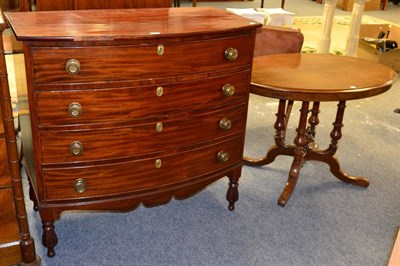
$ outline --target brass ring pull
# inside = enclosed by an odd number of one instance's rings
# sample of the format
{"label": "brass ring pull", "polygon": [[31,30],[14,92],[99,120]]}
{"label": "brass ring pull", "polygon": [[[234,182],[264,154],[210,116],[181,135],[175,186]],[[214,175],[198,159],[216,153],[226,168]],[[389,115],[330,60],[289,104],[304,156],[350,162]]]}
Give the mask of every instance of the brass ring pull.
{"label": "brass ring pull", "polygon": [[85,179],[79,178],[75,180],[73,184],[75,192],[78,193],[82,193],[86,191],[87,187],[87,183]]}
{"label": "brass ring pull", "polygon": [[223,162],[227,162],[229,159],[229,153],[223,150],[219,152],[218,151],[217,157],[218,161]]}
{"label": "brass ring pull", "polygon": [[162,86],[158,86],[156,90],[156,95],[160,97],[161,96],[164,94],[164,91]]}
{"label": "brass ring pull", "polygon": [[161,132],[163,129],[163,123],[162,122],[158,122],[156,125],[156,130],[157,132]]}
{"label": "brass ring pull", "polygon": [[83,146],[81,142],[77,141],[75,141],[70,144],[70,153],[75,156],[77,156],[81,154],[82,154],[83,150]]}
{"label": "brass ring pull", "polygon": [[232,61],[236,60],[238,57],[238,50],[234,48],[230,47],[226,49],[225,54],[225,58]]}
{"label": "brass ring pull", "polygon": [[161,168],[162,164],[162,163],[161,159],[157,159],[156,161],[155,159],[155,167],[157,168]]}
{"label": "brass ring pull", "polygon": [[161,44],[157,46],[157,54],[161,56],[162,55],[164,54],[165,50],[164,46]]}
{"label": "brass ring pull", "polygon": [[74,102],[70,104],[68,108],[68,112],[70,117],[75,117],[73,118],[79,117],[82,113],[82,108],[81,104],[77,103],[78,102]]}
{"label": "brass ring pull", "polygon": [[228,97],[232,96],[235,92],[235,88],[234,86],[229,84],[225,84],[222,89],[223,94]]}
{"label": "brass ring pull", "polygon": [[74,75],[78,74],[80,71],[80,62],[78,60],[74,59],[69,59],[66,63],[66,70],[69,74]]}
{"label": "brass ring pull", "polygon": [[228,118],[224,118],[220,121],[219,126],[220,128],[224,130],[229,130],[231,128],[232,124],[231,120],[228,119]]}

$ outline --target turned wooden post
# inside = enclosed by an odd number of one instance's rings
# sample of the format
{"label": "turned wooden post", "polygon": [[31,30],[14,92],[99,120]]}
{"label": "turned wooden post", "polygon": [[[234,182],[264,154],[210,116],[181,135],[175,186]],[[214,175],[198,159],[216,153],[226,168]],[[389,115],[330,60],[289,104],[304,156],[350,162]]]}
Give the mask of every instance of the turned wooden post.
{"label": "turned wooden post", "polygon": [[4,126],[6,141],[7,154],[11,177],[14,196],[14,200],[20,234],[20,244],[22,260],[23,265],[40,265],[40,257],[36,257],[35,245],[34,241],[30,234],[29,229],[25,204],[20,166],[18,152],[17,142],[15,133],[14,122],[11,99],[9,88],[8,77],[5,59],[3,40],[3,31],[5,30],[6,26],[2,16],[2,11],[0,8],[0,87],[0,101],[2,117]]}
{"label": "turned wooden post", "polygon": [[324,4],[323,19],[321,32],[318,45],[317,48],[317,53],[329,53],[330,46],[331,40],[331,33],[334,15],[335,10],[336,8],[337,0],[326,0]]}
{"label": "turned wooden post", "polygon": [[359,36],[362,18],[365,5],[365,2],[371,1],[369,0],[355,0],[353,6],[352,16],[351,18],[346,45],[345,51],[344,54],[350,56],[356,56],[356,53],[359,41]]}

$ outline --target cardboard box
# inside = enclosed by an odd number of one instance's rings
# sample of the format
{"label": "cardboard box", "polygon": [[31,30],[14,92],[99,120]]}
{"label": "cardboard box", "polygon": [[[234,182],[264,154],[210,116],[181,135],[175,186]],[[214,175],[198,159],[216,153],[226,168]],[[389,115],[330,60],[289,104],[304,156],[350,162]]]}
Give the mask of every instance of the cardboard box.
{"label": "cardboard box", "polygon": [[[365,3],[364,11],[365,10],[367,11],[372,10],[377,10],[381,9],[381,4],[382,0],[370,0],[370,1]],[[337,3],[337,7],[347,11],[352,11],[354,2],[354,0],[339,0]],[[386,1],[388,0],[384,0],[382,1]]]}
{"label": "cardboard box", "polygon": [[[389,31],[388,39],[391,40],[396,41],[399,46],[400,46],[400,26],[395,25],[383,24],[362,24],[360,28],[360,38],[358,47],[357,52],[357,57],[363,58],[384,64],[392,68],[399,73],[400,69],[400,47],[386,51],[382,52],[376,48],[376,45],[368,43],[362,39],[362,37],[377,38],[380,32],[383,31],[387,34]],[[387,36],[383,37],[386,38]]]}

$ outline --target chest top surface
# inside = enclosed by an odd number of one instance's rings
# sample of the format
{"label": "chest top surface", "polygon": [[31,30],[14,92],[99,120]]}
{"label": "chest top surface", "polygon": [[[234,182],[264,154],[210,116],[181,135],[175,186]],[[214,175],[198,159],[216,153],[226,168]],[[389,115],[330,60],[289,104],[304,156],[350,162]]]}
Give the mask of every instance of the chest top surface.
{"label": "chest top surface", "polygon": [[220,32],[251,30],[262,25],[252,21],[223,10],[214,8],[156,8],[152,9],[132,9],[53,11],[31,12],[6,12],[5,16],[19,41],[29,41],[46,40],[51,41],[64,40],[71,41],[114,40],[125,40],[141,38],[160,38],[173,35],[177,37]]}

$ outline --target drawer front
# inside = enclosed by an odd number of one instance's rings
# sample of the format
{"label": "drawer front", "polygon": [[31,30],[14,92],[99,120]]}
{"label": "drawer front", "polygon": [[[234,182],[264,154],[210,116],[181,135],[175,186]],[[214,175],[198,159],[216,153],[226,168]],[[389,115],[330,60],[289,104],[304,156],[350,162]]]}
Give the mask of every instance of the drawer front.
{"label": "drawer front", "polygon": [[[144,192],[148,189],[154,191],[163,186],[173,185],[176,187],[180,184],[187,182],[194,182],[208,174],[212,174],[234,165],[240,163],[242,159],[242,135],[230,140],[201,148],[157,158],[151,158],[129,162],[117,164],[79,168],[77,167],[61,169],[48,169],[43,171],[45,186],[46,201],[52,201],[74,199],[89,199],[95,197],[113,195],[130,192]],[[221,151],[228,152],[229,156],[228,161],[223,162],[218,159],[218,155]]]}
{"label": "drawer front", "polygon": [[[152,79],[159,77],[177,76],[232,68],[236,66],[250,65],[252,52],[252,40],[247,36],[240,37],[180,43],[173,43],[145,44],[133,46],[119,46],[111,47],[107,46],[73,47],[56,48],[50,47],[39,47],[31,49],[33,64],[33,84],[57,84],[90,82],[123,81],[129,80]],[[225,52],[230,48],[235,48],[238,53],[236,60],[226,59]],[[70,68],[70,73],[66,70]]]}
{"label": "drawer front", "polygon": [[[35,93],[37,111],[39,124],[43,126],[77,124],[89,124],[93,123],[127,121],[135,119],[141,119],[145,117],[156,117],[169,114],[186,112],[190,110],[199,109],[203,109],[212,106],[223,104],[228,104],[233,102],[247,99],[250,81],[250,71],[245,71],[231,75],[175,84],[165,84],[132,88],[109,89],[97,90],[63,91],[43,91]],[[81,111],[77,116],[70,115],[70,110],[74,104],[78,104]],[[230,85],[234,87],[234,94],[227,97],[226,88]]]}
{"label": "drawer front", "polygon": [[10,187],[12,186],[11,176],[9,166],[8,157],[7,152],[6,141],[4,138],[0,138],[0,189]]}
{"label": "drawer front", "polygon": [[0,223],[1,227],[0,232],[0,245],[10,242],[19,241],[20,237],[14,201],[14,194],[12,188],[7,189],[0,189],[0,204],[1,208],[0,213]]}
{"label": "drawer front", "polygon": [[213,140],[217,138],[225,138],[244,131],[247,106],[245,103],[240,106],[207,113],[199,114],[187,118],[167,120],[157,122],[117,128],[111,128],[91,130],[61,131],[44,131],[40,133],[42,160],[42,164],[73,163],[91,161],[96,161],[140,156],[146,154],[154,153],[172,149],[182,148],[186,146]]}

